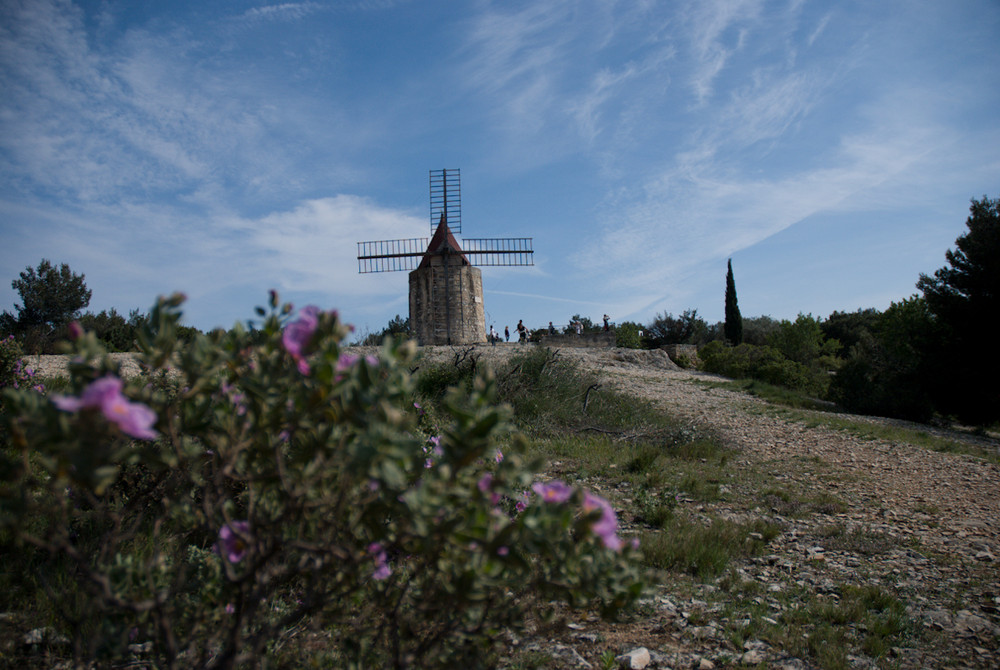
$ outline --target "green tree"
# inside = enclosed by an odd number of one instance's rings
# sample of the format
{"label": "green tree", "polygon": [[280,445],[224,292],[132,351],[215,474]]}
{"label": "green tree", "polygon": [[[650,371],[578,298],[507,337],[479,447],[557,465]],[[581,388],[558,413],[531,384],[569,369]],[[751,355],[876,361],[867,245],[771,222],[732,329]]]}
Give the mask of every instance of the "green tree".
{"label": "green tree", "polygon": [[4,330],[22,336],[27,350],[36,353],[46,348],[52,340],[55,332],[75,318],[89,303],[92,292],[86,287],[83,274],[75,274],[65,262],[57,268],[48,259],[42,259],[37,268],[27,267],[10,285],[18,292],[22,304],[14,304],[16,316],[5,312],[2,319]]}
{"label": "green tree", "polygon": [[83,330],[93,332],[99,341],[111,352],[123,352],[130,351],[134,348],[135,328],[120,314],[113,308],[109,311],[102,311],[96,314],[89,312],[85,313],[79,317],[78,322]]}
{"label": "green tree", "polygon": [[626,348],[637,349],[642,348],[642,339],[639,334],[642,330],[642,325],[632,322],[627,321],[618,325],[615,330],[616,346],[622,348]]}
{"label": "green tree", "polygon": [[675,317],[670,313],[658,314],[646,328],[647,340],[652,347],[656,347],[666,344],[703,344],[709,340],[709,328],[707,324],[697,313],[697,309],[687,309],[679,317]]}
{"label": "green tree", "polygon": [[743,343],[751,344],[760,346],[767,344],[767,340],[770,335],[780,329],[782,323],[766,315],[765,316],[742,318],[743,330]]}
{"label": "green tree", "polygon": [[818,363],[820,358],[833,356],[840,348],[840,343],[835,340],[827,340],[824,335],[819,321],[810,315],[805,315],[800,313],[795,322],[781,321],[778,329],[767,337],[767,344],[777,349],[788,359],[804,365],[810,366]]}
{"label": "green tree", "polygon": [[848,351],[861,340],[863,333],[871,333],[874,329],[879,320],[880,312],[872,307],[867,309],[859,309],[854,312],[846,312],[834,311],[820,326],[826,338],[839,340],[845,351]]}
{"label": "green tree", "polygon": [[996,320],[1000,310],[1000,199],[990,199],[983,195],[982,201],[972,200],[966,224],[969,230],[955,240],[956,249],[945,252],[948,266],[937,270],[932,277],[921,273],[917,286],[921,291],[929,309],[943,330],[947,351],[936,355],[947,355],[950,361],[935,395],[940,409],[972,423],[988,423],[1000,420],[1000,387],[996,382],[1000,369],[1000,358],[996,350]]}
{"label": "green tree", "polygon": [[876,313],[873,321],[858,331],[858,339],[850,348],[846,361],[838,371],[831,385],[831,398],[843,407],[853,412],[922,421],[928,421],[933,413],[930,380],[937,378],[937,373],[928,368],[937,358],[926,356],[925,352],[933,350],[938,339],[934,320],[925,301],[916,295],[906,300],[892,304],[883,314]]}
{"label": "green tree", "polygon": [[395,340],[402,341],[410,338],[410,322],[409,317],[404,318],[398,314],[388,322],[387,326],[377,333],[369,333],[359,340],[358,344],[369,346],[376,346],[381,345],[386,336],[390,336]]}
{"label": "green tree", "polygon": [[566,334],[571,334],[575,333],[574,323],[578,321],[580,322],[583,328],[583,332],[593,332],[599,330],[599,329],[592,321],[589,317],[585,317],[575,313],[569,320],[569,325],[563,329]]}
{"label": "green tree", "polygon": [[739,310],[736,290],[733,272],[731,262],[731,258],[727,262],[727,270],[725,300],[725,319],[724,332],[726,340],[733,345],[737,345],[742,343],[743,335],[743,329],[742,318]]}
{"label": "green tree", "polygon": [[394,318],[390,320],[387,326],[382,332],[382,336],[390,335],[394,337],[400,337],[403,339],[408,339],[410,335],[410,322],[409,317],[404,318],[397,314]]}

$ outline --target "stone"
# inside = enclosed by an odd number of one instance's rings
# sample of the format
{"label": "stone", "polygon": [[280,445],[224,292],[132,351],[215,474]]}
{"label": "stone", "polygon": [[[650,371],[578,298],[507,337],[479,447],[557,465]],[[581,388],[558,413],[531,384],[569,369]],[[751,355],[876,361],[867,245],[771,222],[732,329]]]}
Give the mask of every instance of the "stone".
{"label": "stone", "polygon": [[576,651],[576,649],[570,646],[557,644],[552,648],[551,653],[553,657],[562,661],[573,664],[576,667],[590,669],[594,666],[590,663]]}
{"label": "stone", "polygon": [[698,670],[715,670],[715,664],[710,660],[701,656],[698,661],[696,666]]}
{"label": "stone", "polygon": [[651,658],[649,651],[644,647],[639,647],[615,658],[615,660],[618,664],[618,667],[630,670],[642,670],[650,664]]}
{"label": "stone", "polygon": [[758,665],[766,660],[766,658],[763,652],[757,649],[752,649],[745,652],[740,658],[740,662],[744,665]]}

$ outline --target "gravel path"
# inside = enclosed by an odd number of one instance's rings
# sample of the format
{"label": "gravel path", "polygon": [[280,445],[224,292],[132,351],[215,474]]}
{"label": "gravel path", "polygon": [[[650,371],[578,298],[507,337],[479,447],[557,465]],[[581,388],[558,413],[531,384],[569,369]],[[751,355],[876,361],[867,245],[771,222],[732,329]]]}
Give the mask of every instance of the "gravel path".
{"label": "gravel path", "polygon": [[[565,355],[600,374],[606,382],[624,392],[653,401],[673,416],[711,428],[734,449],[745,466],[770,474],[773,483],[804,498],[836,501],[832,509],[817,508],[803,516],[776,499],[770,509],[760,507],[761,492],[745,491],[707,510],[717,515],[738,517],[757,514],[782,523],[786,529],[769,547],[771,555],[748,561],[737,570],[743,578],[762,582],[772,593],[797,588],[819,594],[835,584],[875,585],[896,594],[906,603],[908,617],[936,642],[931,647],[893,649],[890,664],[902,668],[1000,667],[1000,467],[991,460],[957,453],[944,453],[908,443],[865,438],[809,421],[820,412],[790,413],[751,396],[696,382],[723,379],[662,365],[621,364],[616,352],[566,351]],[[997,440],[938,430],[940,435],[997,453]],[[696,645],[682,644],[692,659],[724,655],[709,636]],[[929,433],[927,427],[879,418],[858,418],[860,424],[904,425]],[[783,667],[779,650],[759,655],[773,667]],[[872,666],[870,659],[854,658],[854,667]],[[831,536],[830,528],[843,528],[843,535]]]}

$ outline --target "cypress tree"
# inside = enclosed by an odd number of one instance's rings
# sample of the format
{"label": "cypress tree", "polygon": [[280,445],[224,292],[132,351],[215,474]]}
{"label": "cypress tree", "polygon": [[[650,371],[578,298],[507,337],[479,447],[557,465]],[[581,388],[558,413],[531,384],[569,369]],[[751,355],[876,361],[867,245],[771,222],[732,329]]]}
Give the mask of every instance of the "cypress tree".
{"label": "cypress tree", "polygon": [[725,303],[725,311],[724,334],[727,341],[733,345],[739,345],[742,341],[743,329],[742,318],[739,310],[733,272],[730,258],[727,263],[728,269],[726,280]]}

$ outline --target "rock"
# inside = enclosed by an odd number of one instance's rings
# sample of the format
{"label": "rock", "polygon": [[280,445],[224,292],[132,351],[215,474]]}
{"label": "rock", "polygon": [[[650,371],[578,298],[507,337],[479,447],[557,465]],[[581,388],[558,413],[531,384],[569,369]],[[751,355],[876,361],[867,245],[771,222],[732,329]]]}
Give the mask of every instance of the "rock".
{"label": "rock", "polygon": [[696,666],[697,670],[714,670],[715,664],[710,660],[703,657],[699,657],[698,661]]}
{"label": "rock", "polygon": [[955,614],[955,616],[952,630],[959,635],[964,636],[973,636],[980,633],[992,633],[994,628],[993,624],[987,619],[977,615],[968,610],[961,610]]}
{"label": "rock", "polygon": [[594,666],[590,663],[577,652],[575,648],[565,645],[555,645],[551,652],[553,657],[565,662],[571,663],[576,667],[586,668],[588,669]]}
{"label": "rock", "polygon": [[699,627],[692,627],[688,629],[690,633],[695,639],[704,640],[708,640],[715,639],[717,633],[714,627],[708,626],[701,626]]}
{"label": "rock", "polygon": [[50,644],[55,644],[64,645],[70,642],[69,638],[59,634],[51,627],[44,627],[34,629],[25,634],[23,640],[23,644],[28,646],[37,645],[46,641]]}
{"label": "rock", "polygon": [[615,658],[615,660],[620,668],[624,668],[628,670],[641,670],[647,667],[651,661],[651,657],[649,651],[643,647],[639,647]]}
{"label": "rock", "polygon": [[147,654],[151,652],[153,648],[153,644],[152,641],[148,641],[140,644],[132,644],[128,645],[128,649],[130,653],[135,654]]}
{"label": "rock", "polygon": [[744,665],[757,665],[764,662],[766,657],[763,652],[757,649],[753,649],[745,652],[740,658],[740,662]]}
{"label": "rock", "polygon": [[924,615],[925,625],[938,630],[944,630],[952,627],[952,616],[950,612],[946,610],[941,609],[925,612]]}

